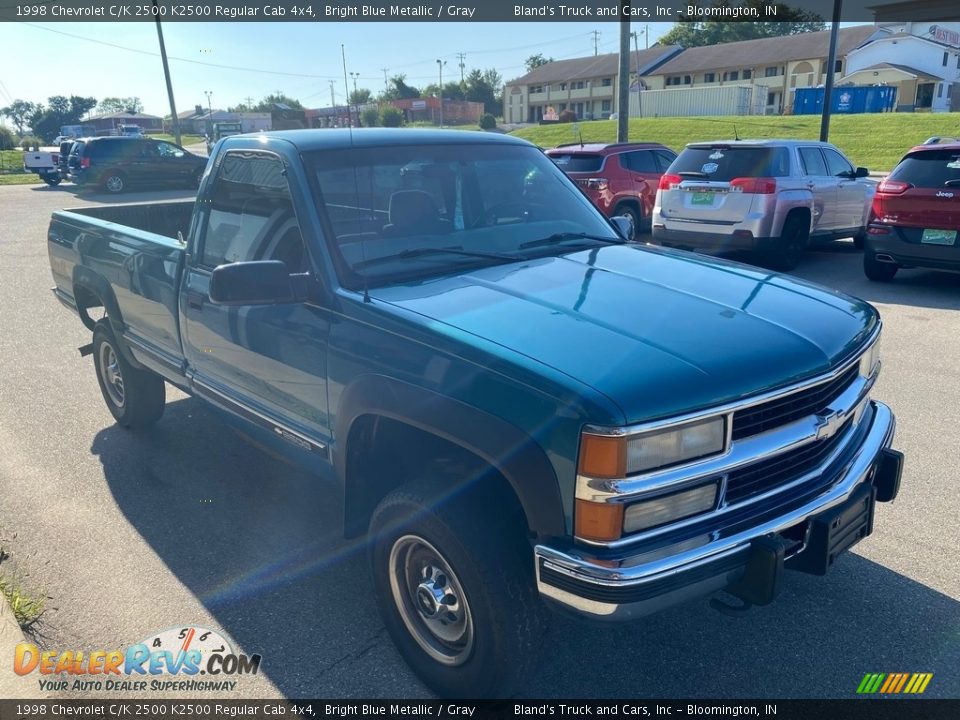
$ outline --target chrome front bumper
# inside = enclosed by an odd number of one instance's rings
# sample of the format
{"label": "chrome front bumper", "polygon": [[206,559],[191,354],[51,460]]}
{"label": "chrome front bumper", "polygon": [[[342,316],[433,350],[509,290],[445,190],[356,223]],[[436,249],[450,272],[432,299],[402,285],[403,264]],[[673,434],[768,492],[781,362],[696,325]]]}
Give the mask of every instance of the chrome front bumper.
{"label": "chrome front bumper", "polygon": [[896,421],[889,408],[881,403],[870,402],[873,414],[865,438],[837,474],[835,482],[813,499],[773,517],[759,520],[756,525],[727,534],[715,532],[630,556],[601,556],[579,547],[561,549],[542,544],[535,546],[536,578],[541,597],[564,608],[597,620],[625,620],[646,615],[694,597],[703,596],[725,588],[743,576],[754,540],[789,530],[844,503],[865,484],[873,481],[874,471],[893,439]]}

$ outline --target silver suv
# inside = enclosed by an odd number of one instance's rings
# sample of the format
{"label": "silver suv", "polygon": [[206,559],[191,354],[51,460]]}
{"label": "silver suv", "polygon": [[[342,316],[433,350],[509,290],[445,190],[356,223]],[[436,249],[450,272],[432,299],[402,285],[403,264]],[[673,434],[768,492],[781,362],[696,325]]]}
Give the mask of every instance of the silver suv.
{"label": "silver suv", "polygon": [[661,178],[652,217],[652,238],[659,244],[718,253],[742,250],[759,252],[767,264],[779,270],[793,270],[810,240],[852,237],[861,247],[876,184],[866,179],[869,170],[854,166],[835,146],[824,142],[792,140],[739,140],[688,144]]}

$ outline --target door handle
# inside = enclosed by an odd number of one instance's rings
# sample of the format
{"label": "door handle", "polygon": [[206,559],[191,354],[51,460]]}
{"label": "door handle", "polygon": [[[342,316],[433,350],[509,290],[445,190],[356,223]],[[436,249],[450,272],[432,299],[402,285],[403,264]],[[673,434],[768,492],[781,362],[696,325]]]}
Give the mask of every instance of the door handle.
{"label": "door handle", "polygon": [[186,296],[188,306],[197,309],[202,309],[204,300],[204,296],[202,293],[195,291],[187,291]]}

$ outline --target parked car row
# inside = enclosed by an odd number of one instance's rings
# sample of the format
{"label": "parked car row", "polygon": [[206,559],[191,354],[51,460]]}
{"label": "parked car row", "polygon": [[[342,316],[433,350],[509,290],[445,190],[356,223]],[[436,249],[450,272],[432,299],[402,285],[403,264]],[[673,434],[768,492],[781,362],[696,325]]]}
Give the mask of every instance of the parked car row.
{"label": "parked car row", "polygon": [[114,194],[123,192],[131,187],[177,186],[198,187],[208,158],[191,153],[182,147],[170,142],[131,134],[127,135],[65,139],[58,148],[36,155],[34,171],[48,184],[57,185],[63,180],[68,180],[78,185],[98,188]]}
{"label": "parked car row", "polygon": [[887,178],[875,186],[866,168],[854,166],[839,149],[829,143],[797,140],[743,140],[691,143],[678,155],[659,143],[567,144],[546,151],[606,216],[630,216],[637,231],[650,231],[655,244],[717,254],[738,251],[751,251],[767,265],[780,270],[795,269],[808,245],[818,241],[852,237],[857,248],[864,248],[864,274],[872,281],[891,281],[900,268],[924,267],[960,271],[960,139],[933,138],[909,151]]}

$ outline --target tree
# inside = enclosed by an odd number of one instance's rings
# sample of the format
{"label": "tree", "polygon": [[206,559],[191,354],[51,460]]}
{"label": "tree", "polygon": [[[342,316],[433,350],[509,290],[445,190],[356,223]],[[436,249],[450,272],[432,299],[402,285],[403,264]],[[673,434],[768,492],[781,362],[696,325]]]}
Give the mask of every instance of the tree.
{"label": "tree", "polygon": [[266,96],[256,104],[241,103],[235,106],[229,107],[229,112],[249,112],[268,113],[272,111],[275,104],[280,104],[285,105],[292,109],[302,110],[304,108],[301,102],[280,92],[276,92]]}
{"label": "tree", "polygon": [[[670,31],[660,38],[660,43],[666,45],[679,45],[686,48],[762,38],[775,37],[824,30],[826,26],[821,16],[804,9],[796,9],[782,3],[769,4],[766,0],[744,0],[740,5],[759,9],[763,18],[764,7],[774,6],[778,10],[773,22],[759,21],[755,22],[712,20],[701,21],[682,19]],[[731,7],[731,0],[716,0],[714,7]]]}
{"label": "tree", "polygon": [[97,106],[97,113],[104,114],[125,112],[136,113],[142,113],[144,108],[140,98],[135,95],[130,97],[112,97],[104,98]]}
{"label": "tree", "polygon": [[0,115],[10,118],[10,119],[16,127],[18,135],[23,135],[29,119],[37,109],[37,105],[32,102],[16,99],[9,106],[0,108]]}
{"label": "tree", "polygon": [[412,98],[421,98],[421,92],[418,88],[405,84],[405,74],[401,73],[390,78],[391,87],[384,91],[381,96],[381,100],[388,100]]}
{"label": "tree", "polygon": [[[443,98],[447,100],[467,100],[464,89],[459,82],[450,82],[444,84],[443,93]],[[421,88],[421,95],[425,97],[438,96],[438,86],[434,83]]]}
{"label": "tree", "polygon": [[368,89],[364,88],[360,88],[351,92],[348,99],[348,104],[357,105],[366,104],[370,102],[372,97],[372,92]]}
{"label": "tree", "polygon": [[497,125],[496,120],[493,114],[489,113],[484,113],[486,114],[482,115],[479,121],[479,127],[484,130],[490,130],[495,129]]}
{"label": "tree", "polygon": [[98,104],[94,97],[69,96],[49,96],[47,108],[38,104],[28,120],[35,135],[39,136],[44,142],[50,142],[57,136],[62,125],[78,124],[82,116],[86,114]]}
{"label": "tree", "polygon": [[4,126],[0,126],[0,150],[10,150],[16,148],[16,139],[12,131],[8,128]]}
{"label": "tree", "polygon": [[502,115],[503,106],[502,99],[502,77],[493,67],[484,71],[473,69],[467,76],[465,80],[466,87],[465,100],[483,103],[485,111],[498,116]]}
{"label": "tree", "polygon": [[536,68],[549,63],[554,62],[554,58],[546,58],[541,52],[528,57],[525,62],[527,71],[530,72]]}

